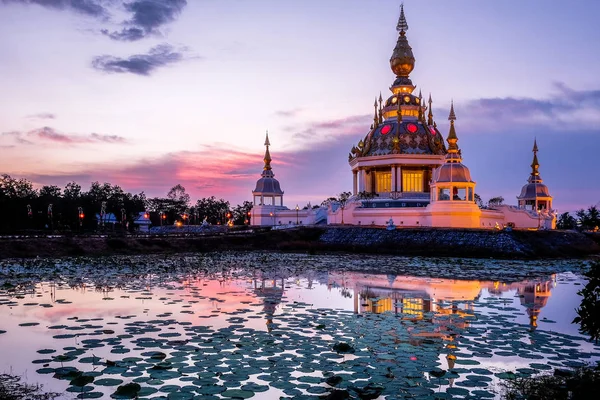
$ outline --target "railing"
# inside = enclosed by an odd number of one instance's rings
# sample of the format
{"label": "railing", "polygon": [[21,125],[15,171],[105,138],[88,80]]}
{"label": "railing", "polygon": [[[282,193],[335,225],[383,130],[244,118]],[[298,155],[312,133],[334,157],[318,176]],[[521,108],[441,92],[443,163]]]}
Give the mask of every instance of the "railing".
{"label": "railing", "polygon": [[376,197],[371,200],[384,199],[394,199],[392,200],[401,199],[416,199],[421,200],[430,198],[430,193],[426,192],[409,192],[394,191],[390,192],[382,192]]}

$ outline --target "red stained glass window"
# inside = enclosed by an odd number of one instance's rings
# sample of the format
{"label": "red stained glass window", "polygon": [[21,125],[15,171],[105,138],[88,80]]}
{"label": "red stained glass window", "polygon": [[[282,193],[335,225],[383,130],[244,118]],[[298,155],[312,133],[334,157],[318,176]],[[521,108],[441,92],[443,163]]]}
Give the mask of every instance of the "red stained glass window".
{"label": "red stained glass window", "polygon": [[409,123],[406,127],[407,131],[411,133],[416,133],[418,129],[418,128],[415,124],[411,123]]}
{"label": "red stained glass window", "polygon": [[431,127],[429,128],[432,135],[435,135],[436,133],[435,128],[433,127]]}
{"label": "red stained glass window", "polygon": [[391,130],[391,126],[389,125],[384,125],[381,130],[381,134],[385,135],[389,133]]}

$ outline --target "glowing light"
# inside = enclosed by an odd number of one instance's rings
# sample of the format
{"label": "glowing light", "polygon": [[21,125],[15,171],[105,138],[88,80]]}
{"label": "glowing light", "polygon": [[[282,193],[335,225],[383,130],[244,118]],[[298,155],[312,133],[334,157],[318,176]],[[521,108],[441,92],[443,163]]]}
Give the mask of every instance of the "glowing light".
{"label": "glowing light", "polygon": [[411,133],[416,133],[418,129],[418,128],[415,124],[409,123],[406,127],[407,131]]}
{"label": "glowing light", "polygon": [[434,127],[431,127],[429,128],[432,135],[436,135],[436,132]]}
{"label": "glowing light", "polygon": [[385,135],[389,133],[391,130],[391,125],[384,125],[381,130],[381,134]]}

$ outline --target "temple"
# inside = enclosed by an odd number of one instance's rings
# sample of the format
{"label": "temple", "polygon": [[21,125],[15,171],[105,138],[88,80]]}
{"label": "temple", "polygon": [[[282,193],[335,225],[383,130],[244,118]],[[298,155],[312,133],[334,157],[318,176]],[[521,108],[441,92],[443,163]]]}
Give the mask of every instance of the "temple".
{"label": "temple", "polygon": [[[417,63],[407,37],[408,25],[402,5],[397,26],[398,38],[390,60],[390,66],[395,78],[390,88],[391,94],[385,101],[381,94],[375,98],[372,124],[365,135],[351,148],[348,159],[352,174],[352,189],[350,198],[343,202],[331,201],[327,208],[326,223],[331,224],[343,224],[397,227],[423,227],[491,228],[506,227],[528,229],[554,229],[556,222],[556,213],[552,208],[552,199],[539,174],[537,139],[534,143],[534,156],[531,175],[520,193],[517,206],[497,205],[482,207],[476,203],[476,182],[472,180],[470,170],[463,162],[463,156],[458,144],[458,125],[453,101],[449,111],[447,134],[445,140],[433,115],[431,93],[425,103],[421,92],[415,94],[416,87],[409,76]],[[270,165],[269,142],[267,137],[264,171],[254,192],[253,225],[274,225],[303,224],[325,223],[323,213],[310,209],[304,210],[300,219],[298,207],[294,210],[283,206],[282,195],[278,181],[274,180]],[[277,185],[268,186],[261,183],[271,178]]]}

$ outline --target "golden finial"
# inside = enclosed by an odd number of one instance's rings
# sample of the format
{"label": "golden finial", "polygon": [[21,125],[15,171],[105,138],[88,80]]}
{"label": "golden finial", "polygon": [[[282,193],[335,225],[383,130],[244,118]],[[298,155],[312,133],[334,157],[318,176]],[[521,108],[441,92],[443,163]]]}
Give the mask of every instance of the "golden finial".
{"label": "golden finial", "polygon": [[455,119],[456,121],[456,117],[453,105],[453,99],[451,102],[451,106],[450,113],[448,119],[449,120],[450,120],[452,124]]}
{"label": "golden finial", "polygon": [[536,139],[534,139],[534,143],[533,152],[534,153],[533,160],[531,165],[532,169],[532,176],[535,177],[539,176],[539,164],[537,156],[538,148]]}
{"label": "golden finial", "polygon": [[[408,29],[408,24],[407,24],[404,12],[403,5],[401,5],[400,17],[397,25],[397,29],[399,33],[399,36],[390,61],[390,65],[392,70],[396,75],[398,77],[408,78],[410,72],[414,69],[415,59],[405,34]],[[409,79],[405,84],[412,86]]]}
{"label": "golden finial", "polygon": [[433,121],[432,104],[432,99],[431,94],[430,92],[428,102],[429,106],[428,117],[428,124],[429,126],[433,125]]}
{"label": "golden finial", "polygon": [[377,98],[375,98],[374,107],[374,120],[373,127],[376,129],[379,123],[378,108],[377,102]]}
{"label": "golden finial", "polygon": [[268,131],[267,130],[265,142],[264,144],[266,148],[264,159],[264,171],[269,171],[272,169],[271,166],[271,161],[272,161],[269,150],[270,143],[268,135]]}
{"label": "golden finial", "polygon": [[422,122],[424,122],[423,107],[422,98],[422,94],[420,89],[419,93],[418,116],[418,120]]}
{"label": "golden finial", "polygon": [[453,103],[452,101],[451,108],[449,117],[450,123],[450,128],[448,136],[447,141],[449,145],[448,149],[448,153],[453,155],[456,154],[460,159],[459,149],[457,143],[458,140],[455,129],[454,122],[456,120],[456,116],[454,110]]}
{"label": "golden finial", "polygon": [[379,118],[378,120],[379,124],[383,123],[383,108],[382,104],[383,100],[381,92],[380,91],[379,102]]}
{"label": "golden finial", "polygon": [[408,26],[404,12],[403,5],[404,4],[401,4],[399,21],[396,28],[398,32],[403,36],[408,29]]}

